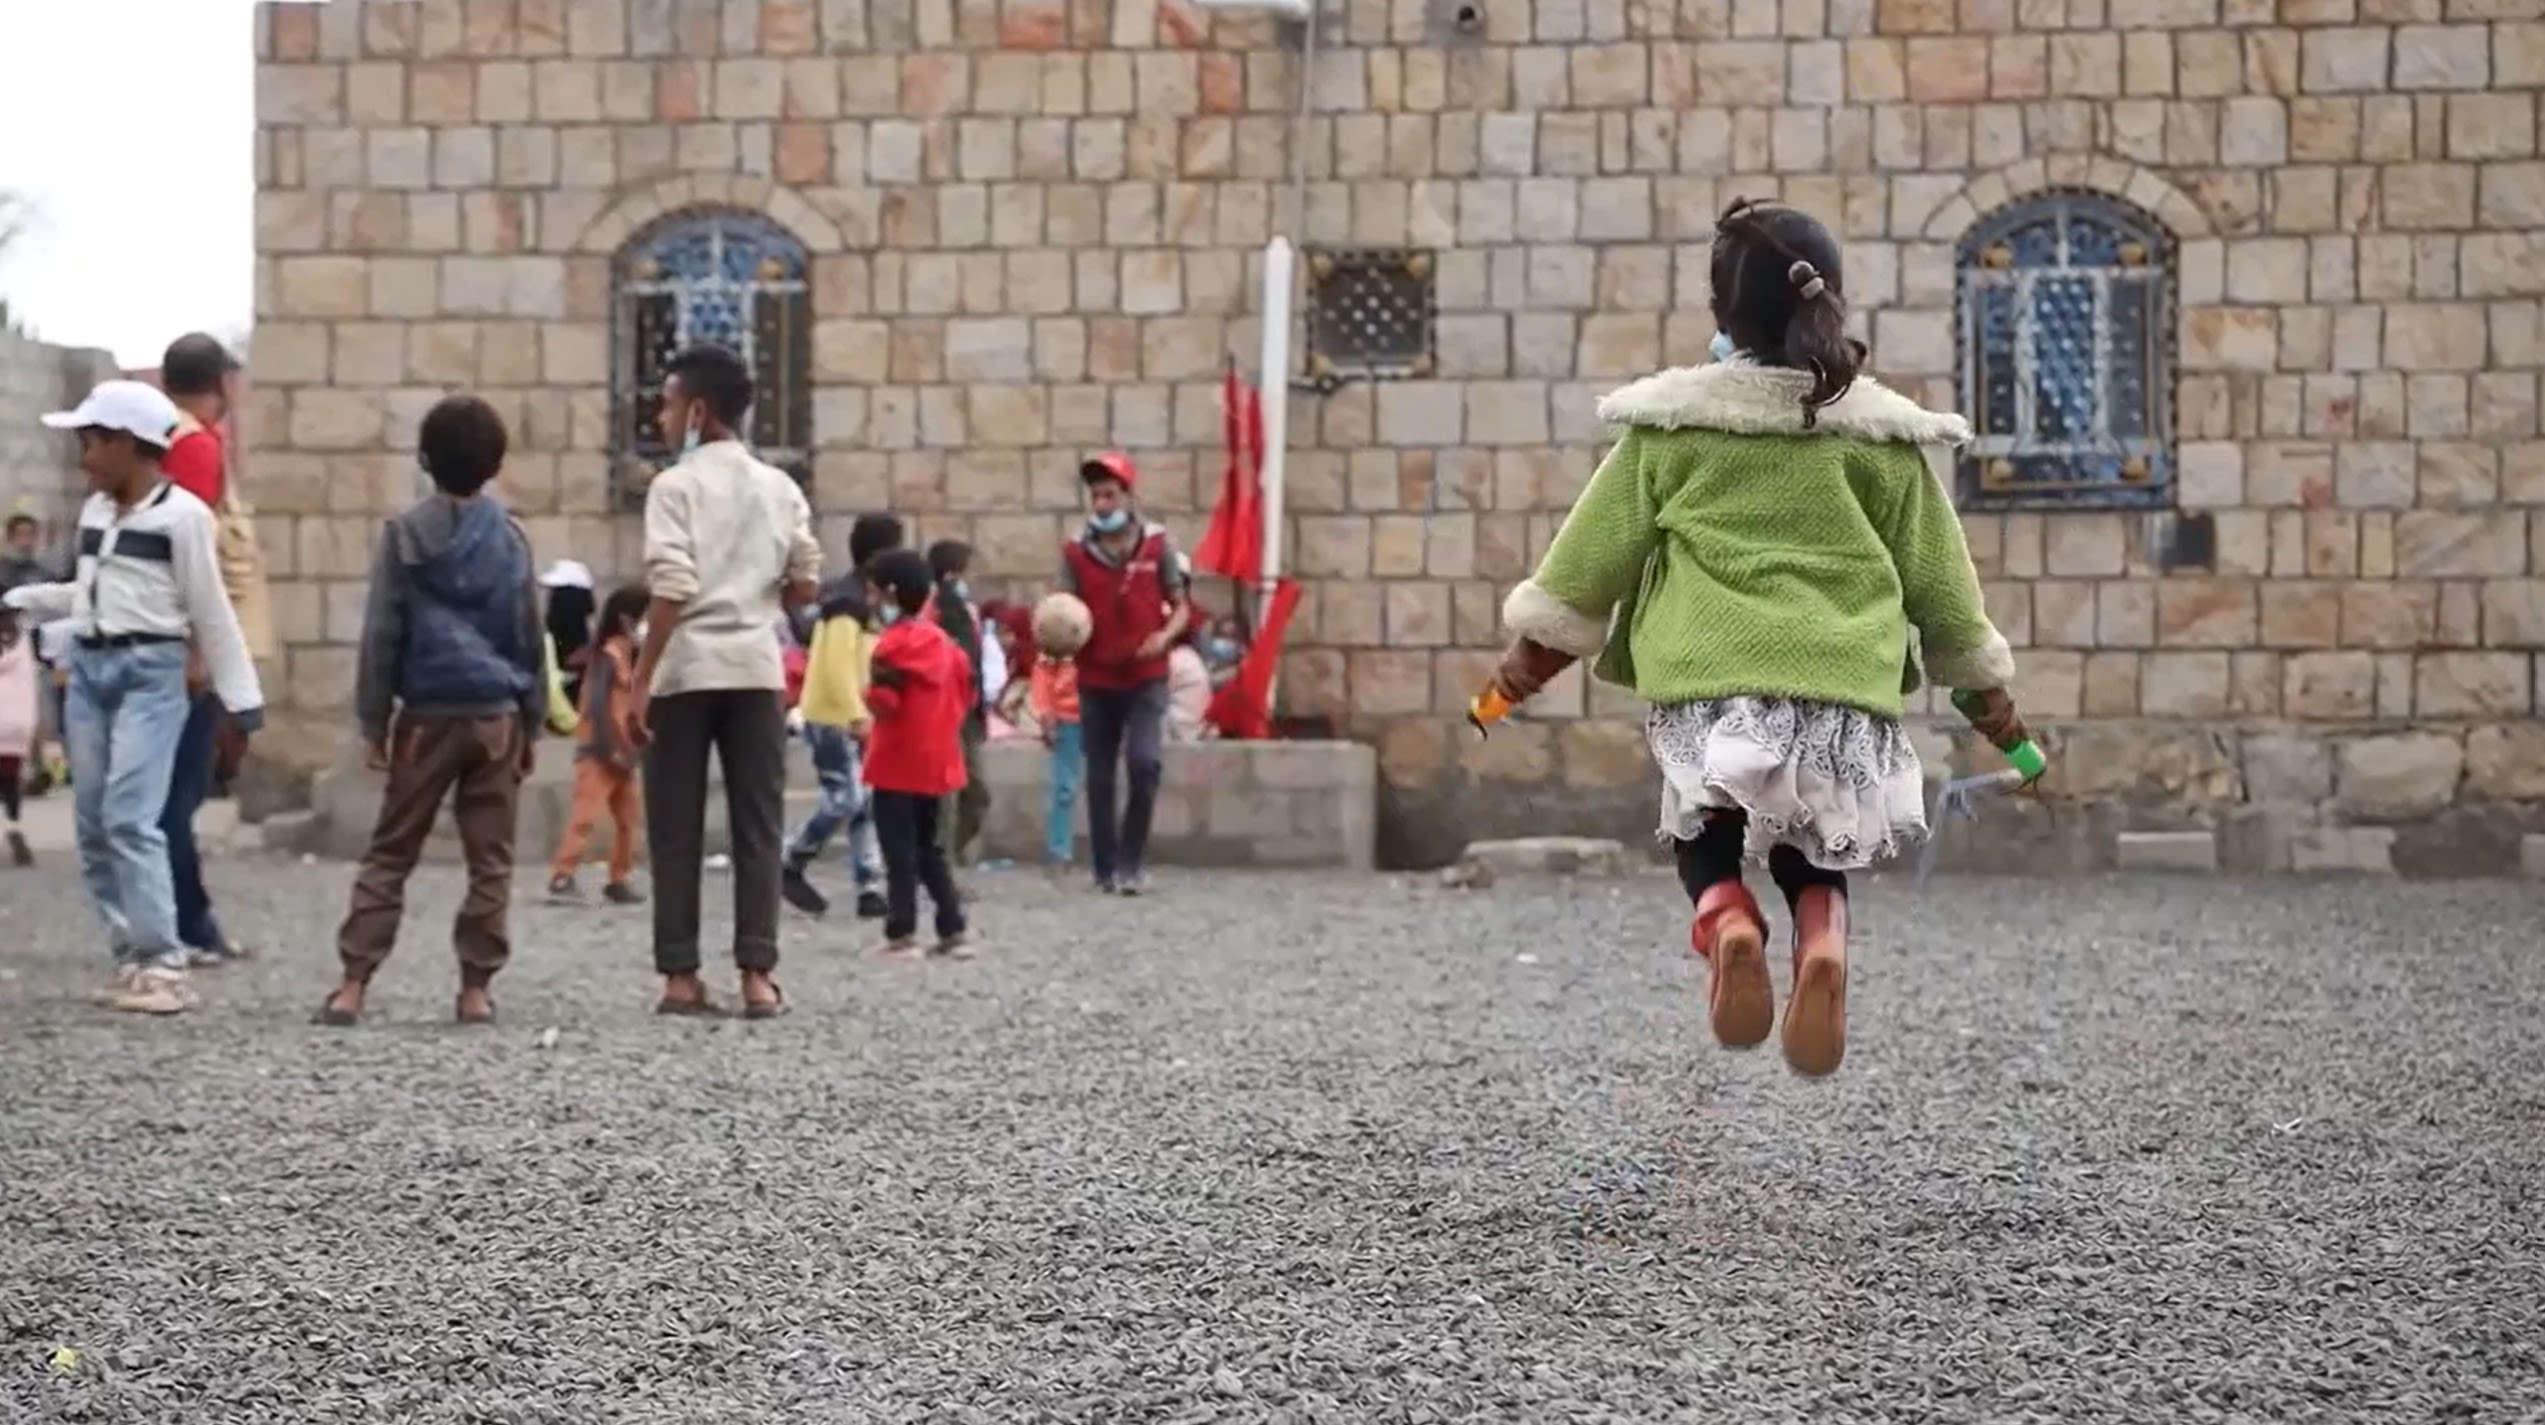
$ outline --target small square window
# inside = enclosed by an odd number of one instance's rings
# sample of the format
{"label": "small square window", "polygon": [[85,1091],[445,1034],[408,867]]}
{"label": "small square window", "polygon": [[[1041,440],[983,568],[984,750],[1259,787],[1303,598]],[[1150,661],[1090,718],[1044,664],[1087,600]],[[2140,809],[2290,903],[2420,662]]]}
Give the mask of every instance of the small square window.
{"label": "small square window", "polygon": [[1306,308],[1306,370],[1311,379],[1328,383],[1351,379],[1424,378],[1434,373],[1435,259],[1429,251],[1398,249],[1344,249],[1313,251],[1307,259]]}

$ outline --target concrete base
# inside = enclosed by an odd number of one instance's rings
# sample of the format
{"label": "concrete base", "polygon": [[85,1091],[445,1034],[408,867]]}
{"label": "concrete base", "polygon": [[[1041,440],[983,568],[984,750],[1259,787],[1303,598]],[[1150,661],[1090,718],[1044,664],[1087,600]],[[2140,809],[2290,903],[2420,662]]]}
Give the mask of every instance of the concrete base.
{"label": "concrete base", "polygon": [[[1369,869],[1375,861],[1377,761],[1370,747],[1348,742],[1181,743],[1169,747],[1153,829],[1152,860],[1159,865],[1235,865]],[[376,820],[385,778],[362,768],[359,747],[349,747],[314,781],[309,815],[268,820],[267,846],[349,860],[364,853]],[[984,749],[984,777],[993,801],[980,849],[988,856],[1038,862],[1043,858],[1049,755],[1038,743],[1002,741]],[[532,865],[554,853],[571,811],[573,767],[559,742],[523,788],[516,834],[516,860]],[[815,808],[819,784],[800,742],[789,756],[787,803],[790,830]],[[711,854],[730,850],[720,779],[712,768],[705,842]],[[428,861],[457,861],[457,835],[446,817],[425,847]],[[1083,799],[1075,818],[1082,861],[1085,818]],[[586,854],[606,854],[606,830]]]}
{"label": "concrete base", "polygon": [[[1243,866],[1370,870],[1376,863],[1378,801],[1376,753],[1366,745],[1347,741],[1187,742],[1168,746],[1152,831],[1151,860],[1160,865]],[[994,794],[983,839],[986,854],[1031,862],[1044,860],[1051,755],[1037,743],[1011,740],[984,748],[984,775]],[[1072,841],[1083,863],[1086,816],[1083,786]]]}
{"label": "concrete base", "polygon": [[2219,866],[2215,833],[2204,831],[2180,832],[2121,832],[2115,840],[2115,863],[2123,871],[2214,872]]}

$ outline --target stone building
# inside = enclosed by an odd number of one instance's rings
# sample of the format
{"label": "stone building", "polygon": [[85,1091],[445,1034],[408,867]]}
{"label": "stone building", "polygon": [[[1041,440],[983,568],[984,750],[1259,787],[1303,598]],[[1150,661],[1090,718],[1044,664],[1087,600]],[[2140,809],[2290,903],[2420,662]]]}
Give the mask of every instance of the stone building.
{"label": "stone building", "polygon": [[981,546],[991,572],[1038,580],[1075,515],[1074,463],[1094,446],[1131,450],[1153,507],[1190,537],[1218,482],[1220,363],[1255,354],[1261,245],[1285,231],[1309,253],[1288,481],[1293,571],[1305,582],[1282,698],[1380,747],[1388,849],[1421,860],[1482,829],[1641,831],[1653,803],[1634,707],[1569,675],[1527,720],[1477,744],[1456,719],[1495,646],[1497,602],[1541,549],[1602,448],[1594,397],[1653,366],[1703,359],[1705,240],[1729,197],[1780,196],[1828,217],[1849,244],[1848,288],[1882,376],[1933,403],[1969,410],[1988,438],[1951,468],[1996,618],[2019,647],[2021,700],[2065,741],[2043,801],[1998,815],[1986,854],[2054,866],[2107,861],[2120,829],[2214,828],[2230,865],[2499,869],[2545,801],[2545,727],[2534,720],[2545,626],[2545,452],[2537,430],[2545,257],[2545,0],[1323,0],[1316,26],[1167,0],[339,0],[261,10],[255,449],[246,478],[267,519],[293,696],[316,708],[344,703],[366,551],[379,514],[411,495],[414,420],[447,387],[486,393],[519,435],[507,488],[545,553],[633,568],[633,493],[662,444],[633,395],[670,342],[711,333],[748,345],[767,387],[753,434],[802,469],[834,547],[854,512],[886,505]]}

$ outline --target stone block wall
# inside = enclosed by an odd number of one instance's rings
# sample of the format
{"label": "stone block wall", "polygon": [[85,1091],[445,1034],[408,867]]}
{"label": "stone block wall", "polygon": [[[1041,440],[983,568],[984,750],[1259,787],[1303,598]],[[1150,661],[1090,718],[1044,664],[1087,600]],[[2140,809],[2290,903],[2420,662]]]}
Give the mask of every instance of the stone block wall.
{"label": "stone block wall", "polygon": [[40,425],[41,415],[71,407],[94,383],[118,374],[110,353],[99,350],[64,347],[42,342],[0,323],[0,517],[24,510],[44,523],[50,537],[64,534],[74,521],[86,485],[78,469],[76,448],[70,438]]}
{"label": "stone block wall", "polygon": [[[1133,451],[1153,510],[1190,537],[1217,483],[1219,361],[1255,353],[1258,249],[1277,230],[1313,245],[1414,246],[1436,254],[1437,364],[1431,377],[1291,396],[1290,549],[1307,591],[1284,670],[1283,702],[1377,745],[1388,859],[1440,860],[1471,834],[1559,830],[1631,835],[1651,821],[1651,782],[1631,701],[1568,676],[1522,721],[1479,743],[1455,719],[1492,652],[1499,596],[1528,570],[1601,451],[1595,396],[1654,366],[1703,358],[1707,233],[1731,195],[1778,196],[1824,214],[1847,242],[1856,317],[1885,379],[1942,406],[1956,403],[1955,242],[1978,218],[2025,194],[2095,189],[2152,213],[2175,238],[2174,510],[1971,512],[1967,528],[1997,618],[2019,648],[2021,699],[2070,745],[2024,852],[2100,864],[2116,827],[2270,826],[2226,841],[2229,864],[2294,865],[2305,837],[2348,846],[2347,826],[2397,824],[2397,859],[2488,868],[2545,796],[2545,742],[2534,722],[2545,617],[2545,450],[2538,428],[2545,164],[2538,153],[2545,3],[2512,0],[1325,0],[1302,125],[1300,27],[1150,0],[343,0],[262,10],[254,493],[266,517],[295,697],[342,706],[372,523],[413,491],[413,422],[447,386],[482,390],[512,418],[519,445],[506,486],[546,555],[630,570],[636,529],[610,492],[611,253],[649,220],[699,204],[764,211],[813,250],[814,498],[835,549],[855,512],[886,505],[980,546],[990,575],[1039,580],[1075,513],[1074,461],[1091,446]],[[2207,557],[2180,556],[2192,517],[2207,521]]]}

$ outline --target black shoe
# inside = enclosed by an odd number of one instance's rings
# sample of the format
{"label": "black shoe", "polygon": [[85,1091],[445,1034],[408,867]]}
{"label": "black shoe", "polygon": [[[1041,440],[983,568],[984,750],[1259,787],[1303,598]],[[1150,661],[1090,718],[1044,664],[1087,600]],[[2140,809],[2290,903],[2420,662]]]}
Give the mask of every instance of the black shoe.
{"label": "black shoe", "polygon": [[7,846],[12,865],[19,868],[31,867],[35,862],[29,845],[20,831],[13,829],[7,833]]}
{"label": "black shoe", "polygon": [[552,876],[547,886],[546,894],[549,901],[565,904],[582,904],[582,898],[573,876],[569,875]]}
{"label": "black shoe", "polygon": [[624,906],[642,904],[645,899],[644,895],[631,884],[623,881],[606,883],[602,891],[603,899],[612,904]]}
{"label": "black shoe", "polygon": [[1120,883],[1114,876],[1099,874],[1093,882],[1093,887],[1099,894],[1110,895],[1120,894]]}
{"label": "black shoe", "polygon": [[859,919],[882,919],[888,914],[888,905],[884,894],[871,890],[858,892],[856,903],[856,914]]}
{"label": "black shoe", "polygon": [[782,872],[781,893],[787,903],[804,913],[818,918],[826,914],[829,907],[827,899],[808,882],[801,866],[789,865]]}

